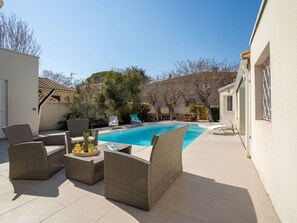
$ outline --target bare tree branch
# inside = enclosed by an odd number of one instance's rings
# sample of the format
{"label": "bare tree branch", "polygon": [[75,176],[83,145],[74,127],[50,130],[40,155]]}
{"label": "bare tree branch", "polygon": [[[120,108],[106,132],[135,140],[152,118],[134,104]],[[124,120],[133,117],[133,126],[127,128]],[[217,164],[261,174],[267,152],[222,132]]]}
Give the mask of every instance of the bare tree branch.
{"label": "bare tree branch", "polygon": [[40,44],[37,43],[33,30],[29,27],[28,23],[19,19],[13,14],[12,14],[8,17],[7,17],[2,13],[0,13],[0,47],[9,49],[15,51],[28,54],[30,55],[39,56],[41,52],[41,48]]}

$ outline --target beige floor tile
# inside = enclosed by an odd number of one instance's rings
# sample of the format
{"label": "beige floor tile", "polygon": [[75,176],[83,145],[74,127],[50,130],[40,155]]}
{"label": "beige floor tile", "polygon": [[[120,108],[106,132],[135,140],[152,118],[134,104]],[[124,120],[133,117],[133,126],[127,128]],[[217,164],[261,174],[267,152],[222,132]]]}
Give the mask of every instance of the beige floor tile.
{"label": "beige floor tile", "polygon": [[18,197],[16,196],[18,195],[12,192],[8,192],[8,193],[0,195],[0,215],[4,213],[14,209],[34,199],[39,198],[35,196],[26,195],[22,195]]}
{"label": "beige floor tile", "polygon": [[24,195],[30,195],[44,197],[57,197],[59,194],[59,189],[58,187],[65,181],[65,177],[61,177],[60,172],[58,173],[47,180],[12,180],[10,181],[12,185],[14,192],[15,193],[19,196]]}
{"label": "beige floor tile", "polygon": [[9,169],[9,163],[7,162],[3,163],[1,163],[0,166],[0,172],[4,171]]}
{"label": "beige floor tile", "polygon": [[9,169],[4,170],[0,171],[0,174],[8,179],[9,177]]}
{"label": "beige floor tile", "polygon": [[246,204],[248,203],[242,203],[223,199],[215,197],[213,201],[214,206],[211,218],[211,223],[258,223],[262,220],[257,218],[254,208],[254,206],[252,203]]}
{"label": "beige floor tile", "polygon": [[232,163],[224,162],[217,162],[217,164],[218,172],[222,174],[228,173],[228,175],[241,176],[246,177],[248,174],[247,170],[245,165],[241,165]]}
{"label": "beige floor tile", "polygon": [[84,210],[68,210],[71,208],[68,208],[64,209],[60,212],[59,212],[41,222],[44,223],[78,223],[92,223],[96,221],[89,217],[88,216],[89,212],[88,211],[84,212]]}
{"label": "beige floor tile", "polygon": [[248,176],[236,175],[228,173],[224,172],[226,173],[221,172],[223,173],[218,174],[216,178],[216,182],[233,186],[235,186],[243,188],[252,188],[252,185]]}
{"label": "beige floor tile", "polygon": [[174,181],[173,186],[181,190],[184,190],[194,194],[196,193],[200,194],[202,193],[206,193],[211,194],[213,191],[215,183],[215,180],[199,176],[186,172],[184,172]]}
{"label": "beige floor tile", "polygon": [[115,205],[104,197],[91,193],[80,199],[72,205],[73,210],[80,210],[80,212],[89,213],[86,215],[94,220],[98,220],[99,219],[114,207],[115,207]]}
{"label": "beige floor tile", "polygon": [[21,206],[6,213],[2,215],[0,215],[0,222],[27,223],[32,223],[39,222],[47,218],[56,212],[64,208],[62,205],[56,203],[43,198],[38,198]]}
{"label": "beige floor tile", "polygon": [[0,182],[6,180],[7,180],[7,176],[5,176],[0,173]]}
{"label": "beige floor tile", "polygon": [[171,211],[177,213],[200,219],[207,221],[208,221],[210,216],[212,205],[212,192],[199,191],[198,189],[196,193],[192,193],[192,191],[189,191],[175,188],[168,200],[164,203],[163,209]]}
{"label": "beige floor tile", "polygon": [[5,180],[0,182],[0,195],[3,194],[5,194],[9,192],[13,192],[14,190],[14,188],[11,182],[7,179]]}
{"label": "beige floor tile", "polygon": [[253,191],[249,191],[248,189],[234,186],[228,185],[229,184],[216,183],[214,187],[214,197],[215,197],[226,200],[243,203],[249,204],[253,203],[252,197],[254,196],[250,193],[253,193]]}
{"label": "beige floor tile", "polygon": [[59,190],[58,195],[55,197],[50,197],[46,199],[48,199],[55,202],[60,204],[64,206],[66,206],[81,198],[87,194],[87,191],[77,187],[71,184],[68,184],[61,188],[59,188]]}
{"label": "beige floor tile", "polygon": [[[133,223],[135,219],[139,222],[151,222],[155,219],[157,215],[161,210],[161,209],[173,190],[173,187],[170,187],[162,196],[150,211],[147,211],[140,209],[121,203],[113,201],[111,201],[116,207],[110,212],[106,215],[110,215],[114,213],[120,213],[120,215],[126,216],[129,220],[132,216],[132,221]],[[105,216],[102,218],[104,221],[110,217],[110,216]]]}
{"label": "beige floor tile", "polygon": [[101,196],[93,194],[88,194],[62,210],[48,218],[43,222],[94,222],[100,218],[114,207],[114,205]]}
{"label": "beige floor tile", "polygon": [[201,177],[205,177],[209,179],[216,179],[216,178],[219,173],[216,171],[210,169],[202,168],[198,167],[200,166],[195,165],[191,165],[183,164],[183,168],[184,172],[185,172],[196,175]]}
{"label": "beige floor tile", "polygon": [[150,218],[145,215],[150,215],[150,212],[147,212],[143,211],[143,215],[138,214],[137,216],[134,216],[133,213],[126,212],[126,211],[117,206],[112,209],[105,215],[96,222],[105,223],[116,223],[123,222],[127,223],[146,222],[152,222],[152,219],[148,221],[145,221],[145,217]]}
{"label": "beige floor tile", "polygon": [[157,223],[193,223],[206,223],[208,222],[200,219],[195,218],[185,215],[180,214],[165,210],[162,210],[157,216],[154,222]]}
{"label": "beige floor tile", "polygon": [[133,154],[135,156],[146,160],[149,161],[152,148],[151,146],[147,148],[137,152]]}

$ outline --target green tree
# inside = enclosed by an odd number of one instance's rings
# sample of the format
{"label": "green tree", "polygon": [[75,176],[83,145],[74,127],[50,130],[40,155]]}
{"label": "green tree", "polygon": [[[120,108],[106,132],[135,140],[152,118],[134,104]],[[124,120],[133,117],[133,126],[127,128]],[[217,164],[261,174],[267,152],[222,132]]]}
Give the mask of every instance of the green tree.
{"label": "green tree", "polygon": [[86,78],[86,80],[84,80],[88,83],[93,84],[103,83],[105,76],[111,71],[104,71],[100,72],[97,72],[92,74],[90,77]]}
{"label": "green tree", "polygon": [[125,88],[128,98],[129,102],[131,102],[134,104],[139,104],[140,102],[140,92],[141,94],[143,80],[141,75],[139,73],[132,71],[128,71],[123,75],[124,80],[123,84]]}
{"label": "green tree", "polygon": [[103,83],[103,87],[106,97],[109,101],[113,109],[120,111],[127,105],[127,92],[125,88],[124,82],[124,77],[121,73],[114,71],[109,71],[105,76]]}
{"label": "green tree", "polygon": [[130,66],[132,67],[128,67],[126,68],[124,73],[136,73],[140,75],[142,80],[143,85],[144,84],[148,84],[147,83],[151,82],[152,79],[151,78],[146,72],[146,70],[141,68],[138,68],[138,66]]}
{"label": "green tree", "polygon": [[106,100],[103,94],[101,89],[96,85],[84,84],[86,85],[78,86],[76,88],[73,97],[68,97],[67,100],[68,103],[65,104],[68,108],[70,112],[68,115],[68,118],[85,118],[90,120],[91,126],[95,127],[106,126],[107,122],[107,111]]}

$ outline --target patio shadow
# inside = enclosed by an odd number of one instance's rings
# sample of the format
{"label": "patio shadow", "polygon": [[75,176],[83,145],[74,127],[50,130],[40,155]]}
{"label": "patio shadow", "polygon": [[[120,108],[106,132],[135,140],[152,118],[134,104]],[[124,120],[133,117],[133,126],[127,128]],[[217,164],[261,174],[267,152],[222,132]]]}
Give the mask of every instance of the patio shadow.
{"label": "patio shadow", "polygon": [[117,207],[104,216],[101,220],[106,221],[117,215],[123,217],[135,219],[140,222],[207,222],[230,223],[234,222],[249,223],[258,223],[253,203],[249,192],[244,188],[237,187],[216,182],[214,179],[202,177],[185,172],[183,172],[159,200],[155,205],[152,210],[148,212],[114,201],[109,200],[117,206]]}
{"label": "patio shadow", "polygon": [[82,183],[78,181],[70,179],[67,180],[71,181],[74,185],[76,187],[82,189],[91,193],[93,193],[99,195],[104,196],[104,180],[102,180],[93,185],[87,185],[89,184]]}
{"label": "patio shadow", "polygon": [[15,195],[16,196],[12,199],[15,200],[23,194],[28,195],[47,197],[57,197],[59,194],[59,186],[66,181],[66,178],[64,172],[64,168],[47,180],[10,180],[13,186]]}
{"label": "patio shadow", "polygon": [[8,162],[8,153],[7,148],[9,144],[7,140],[5,140],[1,139],[0,142],[0,164]]}

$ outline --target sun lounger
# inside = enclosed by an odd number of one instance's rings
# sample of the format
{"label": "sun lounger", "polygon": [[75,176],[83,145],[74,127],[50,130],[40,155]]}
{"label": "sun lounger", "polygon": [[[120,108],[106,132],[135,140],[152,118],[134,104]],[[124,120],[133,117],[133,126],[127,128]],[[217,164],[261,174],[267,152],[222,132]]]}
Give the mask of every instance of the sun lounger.
{"label": "sun lounger", "polygon": [[115,127],[119,125],[118,118],[116,115],[112,115],[110,116],[109,117],[109,127]]}
{"label": "sun lounger", "polygon": [[233,124],[230,120],[231,125],[230,126],[223,124],[219,124],[208,127],[209,133],[216,134],[226,133],[230,133],[230,130],[234,135],[235,133],[235,129]]}
{"label": "sun lounger", "polygon": [[138,118],[137,114],[130,114],[131,122],[131,124],[142,124],[142,121]]}

